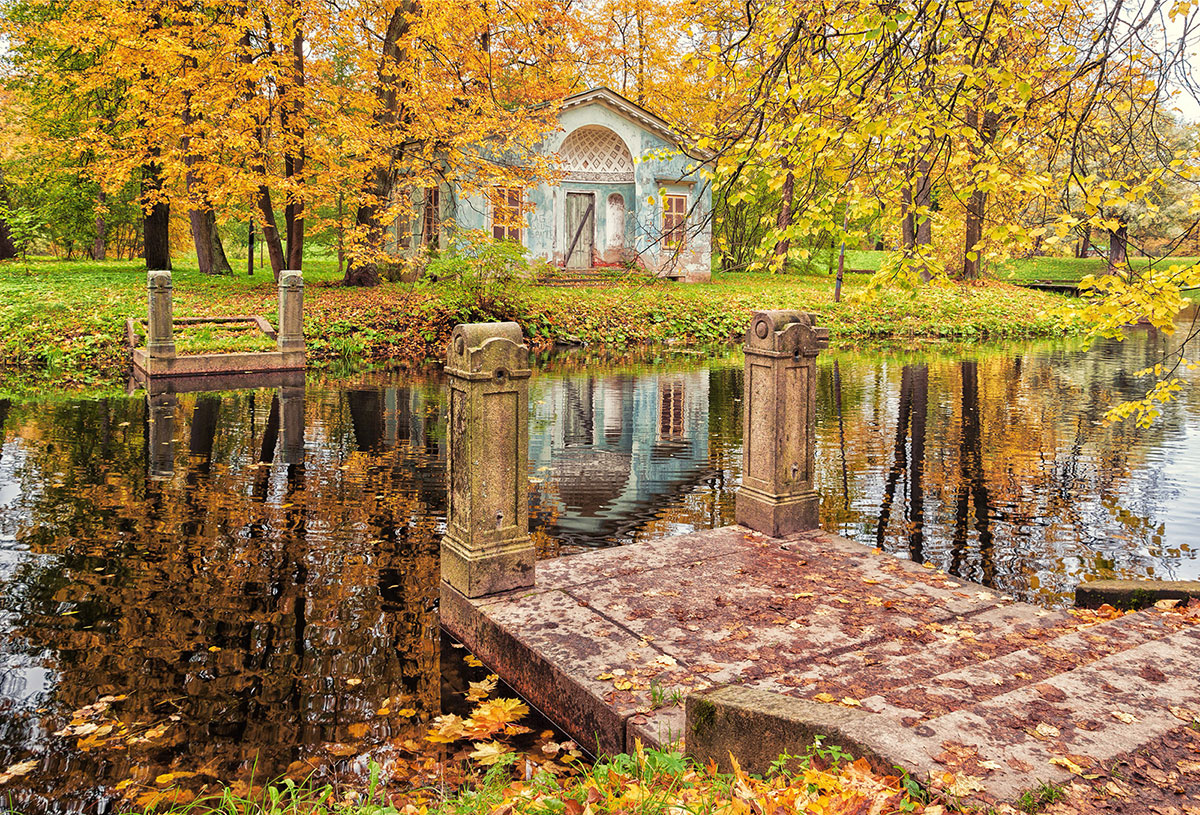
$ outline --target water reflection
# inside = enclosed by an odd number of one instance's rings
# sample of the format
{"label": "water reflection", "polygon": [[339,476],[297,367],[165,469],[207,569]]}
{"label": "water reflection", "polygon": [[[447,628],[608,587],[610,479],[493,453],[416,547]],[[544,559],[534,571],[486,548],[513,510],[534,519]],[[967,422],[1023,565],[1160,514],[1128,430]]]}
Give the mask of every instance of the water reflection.
{"label": "water reflection", "polygon": [[[600,546],[636,540],[646,525],[654,522],[665,505],[690,492],[712,474],[709,446],[709,369],[656,374],[546,377],[535,381],[531,394],[531,434],[529,454],[536,481],[547,481],[538,499],[539,509],[557,518],[553,533],[562,547]],[[683,520],[684,527],[691,529],[696,524]]]}
{"label": "water reflection", "polygon": [[[0,483],[5,484],[0,512],[1,696],[0,763],[37,753],[45,758],[20,800],[23,810],[91,808],[104,796],[102,787],[129,778],[149,784],[159,774],[183,770],[221,779],[277,774],[304,757],[417,733],[420,720],[440,712],[442,700],[436,608],[438,520],[444,504],[439,445],[386,426],[400,406],[436,425],[441,408],[437,389],[414,388],[326,393],[305,403],[302,390],[245,392],[15,405],[8,410]],[[149,742],[74,749],[75,738],[53,736],[77,710],[105,695],[129,695],[114,708],[121,723],[164,723],[165,735]],[[413,718],[378,715],[387,707],[419,711]],[[396,411],[361,411],[364,405],[390,403]]]}
{"label": "water reflection", "polygon": [[[0,403],[0,767],[36,754],[41,762],[17,800],[28,811],[95,811],[116,782],[181,771],[198,772],[202,780],[274,776],[307,757],[351,756],[374,744],[412,736],[456,698],[448,689],[463,686],[462,663],[443,654],[436,609],[438,541],[444,522],[445,403],[439,378],[426,374],[210,393],[75,399],[52,396]],[[1171,339],[1148,332],[1087,352],[1074,343],[975,349],[969,355],[828,352],[820,358],[817,467],[825,527],[1048,605],[1064,602],[1079,579],[1108,576],[1200,578],[1200,466],[1191,447],[1200,429],[1200,393],[1186,393],[1150,431],[1101,424],[1106,405],[1142,387],[1128,372],[1152,363]],[[544,367],[531,384],[531,524],[542,557],[731,523],[741,460],[741,359],[664,358],[614,365],[567,357]],[[55,736],[75,711],[105,695],[129,695],[113,707],[113,719],[137,733],[165,724],[161,738],[82,750],[74,737]]]}

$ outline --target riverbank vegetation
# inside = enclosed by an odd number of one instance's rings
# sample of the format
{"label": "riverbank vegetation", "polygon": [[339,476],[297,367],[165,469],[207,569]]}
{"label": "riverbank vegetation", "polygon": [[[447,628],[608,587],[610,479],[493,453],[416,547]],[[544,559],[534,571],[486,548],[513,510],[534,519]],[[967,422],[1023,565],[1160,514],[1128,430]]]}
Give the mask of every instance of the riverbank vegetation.
{"label": "riverbank vegetation", "polygon": [[[712,284],[688,285],[637,278],[609,288],[552,288],[521,281],[447,279],[438,282],[386,283],[370,289],[338,286],[336,264],[318,259],[307,262],[305,329],[313,361],[351,365],[397,361],[412,363],[441,358],[454,323],[493,319],[516,319],[537,348],[577,344],[618,348],[654,343],[687,346],[726,344],[741,337],[752,310],[787,307],[817,313],[836,343],[1055,336],[1079,330],[1066,299],[995,282],[917,287],[871,288],[869,275],[851,275],[841,303],[833,303],[833,281],[826,275],[717,274]],[[145,316],[145,271],[139,261],[65,262],[37,258],[0,264],[0,367],[37,378],[93,383],[120,378],[126,369],[125,320]],[[174,292],[176,317],[264,315],[274,320],[277,293],[270,276],[205,276],[193,265],[177,263]],[[266,342],[260,333],[180,326],[179,346],[182,353],[251,350]]]}
{"label": "riverbank vegetation", "polygon": [[[196,815],[237,812],[247,815],[524,815],[589,815],[711,813],[715,815],[749,815],[753,813],[860,813],[940,815],[946,807],[930,803],[924,790],[905,776],[876,773],[865,759],[856,760],[837,748],[818,745],[801,757],[783,756],[766,776],[752,776],[735,766],[732,773],[719,773],[714,766],[702,766],[678,752],[641,749],[602,760],[575,772],[555,774],[540,771],[519,781],[521,757],[512,753],[492,762],[475,783],[451,793],[435,785],[424,788],[392,787],[381,779],[379,766],[373,766],[366,784],[342,788],[285,782],[240,795],[227,788],[213,795],[174,801],[171,791],[156,791],[153,808],[134,811]],[[952,793],[959,780],[948,774]]]}

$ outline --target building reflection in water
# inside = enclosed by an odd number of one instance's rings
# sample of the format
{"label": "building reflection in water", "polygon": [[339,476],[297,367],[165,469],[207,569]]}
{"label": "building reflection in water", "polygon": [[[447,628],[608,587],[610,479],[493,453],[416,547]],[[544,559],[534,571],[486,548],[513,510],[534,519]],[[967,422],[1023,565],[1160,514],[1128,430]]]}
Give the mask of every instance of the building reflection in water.
{"label": "building reflection in water", "polygon": [[535,480],[544,482],[539,494],[542,511],[548,507],[557,520],[553,532],[562,547],[593,547],[634,540],[646,526],[660,517],[663,506],[682,493],[690,492],[713,472],[709,452],[709,370],[685,372],[547,377],[534,380],[531,395],[531,436],[529,453]]}

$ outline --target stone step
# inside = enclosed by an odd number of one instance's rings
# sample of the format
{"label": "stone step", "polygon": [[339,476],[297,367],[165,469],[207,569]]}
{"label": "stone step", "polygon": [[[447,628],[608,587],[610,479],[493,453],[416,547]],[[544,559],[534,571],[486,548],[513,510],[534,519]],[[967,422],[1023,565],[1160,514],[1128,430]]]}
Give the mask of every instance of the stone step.
{"label": "stone step", "polygon": [[948,713],[1081,667],[1105,657],[1163,637],[1183,628],[1183,617],[1150,610],[1099,622],[1090,617],[1043,611],[1031,617],[1026,607],[1000,606],[924,624],[920,629],[911,629],[909,638],[892,638],[829,658],[817,657],[808,670],[762,683],[764,688],[800,698],[812,698],[821,693],[860,700],[865,709],[907,718],[925,718]]}
{"label": "stone step", "polygon": [[1044,783],[1058,784],[1105,771],[1114,761],[1189,724],[1189,719],[1197,715],[1200,693],[1194,669],[1200,662],[1200,632],[1193,627],[1176,631],[1023,686],[927,720],[915,719],[892,710],[857,718],[841,727],[844,735],[897,762],[916,777],[936,778],[950,772],[961,783],[960,790],[979,800],[992,803],[1015,800],[1024,792]]}
{"label": "stone step", "polygon": [[552,287],[568,287],[587,286],[602,287],[615,285],[632,280],[651,279],[646,275],[624,269],[609,267],[599,267],[597,268],[563,269],[557,270],[549,275],[539,278],[538,283],[543,286]]}

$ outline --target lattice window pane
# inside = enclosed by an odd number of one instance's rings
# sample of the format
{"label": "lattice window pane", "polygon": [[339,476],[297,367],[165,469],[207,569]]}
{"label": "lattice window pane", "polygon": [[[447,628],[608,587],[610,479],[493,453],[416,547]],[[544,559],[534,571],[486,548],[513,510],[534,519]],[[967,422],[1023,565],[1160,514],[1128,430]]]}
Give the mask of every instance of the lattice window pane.
{"label": "lattice window pane", "polygon": [[574,180],[585,180],[619,182],[628,182],[634,180],[634,166],[633,159],[623,140],[614,132],[601,126],[584,126],[569,134],[559,152],[567,177]]}

